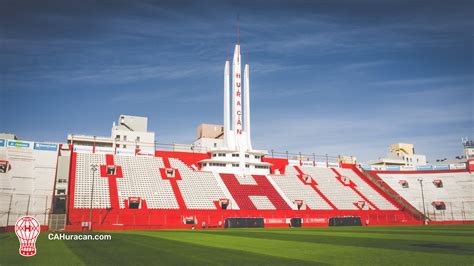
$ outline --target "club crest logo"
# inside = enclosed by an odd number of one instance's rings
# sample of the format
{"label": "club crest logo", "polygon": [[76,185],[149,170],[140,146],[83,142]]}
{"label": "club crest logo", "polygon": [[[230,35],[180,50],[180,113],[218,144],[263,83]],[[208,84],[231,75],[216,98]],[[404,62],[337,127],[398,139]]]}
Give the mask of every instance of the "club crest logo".
{"label": "club crest logo", "polygon": [[40,224],[37,219],[31,216],[25,216],[18,219],[15,225],[15,232],[19,240],[20,244],[19,251],[20,255],[28,257],[36,255],[36,248],[35,244],[38,237],[40,233]]}

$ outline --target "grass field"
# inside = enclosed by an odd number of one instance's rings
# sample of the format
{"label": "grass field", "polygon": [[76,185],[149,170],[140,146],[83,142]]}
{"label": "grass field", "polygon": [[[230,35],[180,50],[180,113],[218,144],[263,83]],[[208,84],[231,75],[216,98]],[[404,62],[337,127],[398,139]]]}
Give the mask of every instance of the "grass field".
{"label": "grass field", "polygon": [[447,226],[405,227],[347,227],[325,228],[273,229],[249,229],[178,231],[129,231],[97,232],[93,234],[112,234],[112,241],[72,241],[48,240],[48,232],[42,232],[37,242],[38,253],[34,257],[26,258],[18,254],[19,244],[15,234],[0,234],[0,265],[97,265],[101,264],[116,265],[170,265],[210,264],[279,265],[334,264],[343,265],[415,265],[474,265],[474,225],[448,225]]}

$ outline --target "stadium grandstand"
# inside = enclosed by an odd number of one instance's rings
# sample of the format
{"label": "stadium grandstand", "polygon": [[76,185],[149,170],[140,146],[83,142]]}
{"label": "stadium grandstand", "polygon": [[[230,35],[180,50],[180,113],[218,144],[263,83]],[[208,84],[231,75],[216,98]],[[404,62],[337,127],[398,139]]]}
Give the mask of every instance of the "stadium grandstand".
{"label": "stadium grandstand", "polygon": [[[474,159],[468,155],[462,163],[431,166],[425,165],[393,169],[380,167],[374,168],[358,165],[354,157],[294,154],[254,149],[251,142],[250,115],[249,65],[245,64],[243,74],[241,70],[240,44],[236,44],[231,70],[230,61],[226,61],[224,69],[224,126],[203,124],[198,130],[198,140],[192,145],[166,145],[155,142],[155,134],[148,131],[148,118],[122,115],[112,127],[111,137],[104,137],[69,134],[66,143],[44,143],[18,140],[12,135],[0,135],[0,228],[11,231],[17,219],[25,214],[35,216],[45,229],[78,231],[85,230],[161,229],[178,228],[325,226],[348,223],[360,225],[412,225],[428,223],[474,223],[474,198],[472,194],[474,177]],[[466,150],[473,151],[467,147],[473,143],[465,141]]]}

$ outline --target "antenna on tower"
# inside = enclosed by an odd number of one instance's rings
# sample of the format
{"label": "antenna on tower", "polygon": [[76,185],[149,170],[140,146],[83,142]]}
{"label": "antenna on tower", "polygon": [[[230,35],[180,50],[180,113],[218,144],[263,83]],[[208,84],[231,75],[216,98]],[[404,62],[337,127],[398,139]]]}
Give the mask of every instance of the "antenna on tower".
{"label": "antenna on tower", "polygon": [[240,24],[239,15],[237,15],[237,44],[240,45]]}
{"label": "antenna on tower", "polygon": [[246,48],[246,64],[248,64],[248,48]]}

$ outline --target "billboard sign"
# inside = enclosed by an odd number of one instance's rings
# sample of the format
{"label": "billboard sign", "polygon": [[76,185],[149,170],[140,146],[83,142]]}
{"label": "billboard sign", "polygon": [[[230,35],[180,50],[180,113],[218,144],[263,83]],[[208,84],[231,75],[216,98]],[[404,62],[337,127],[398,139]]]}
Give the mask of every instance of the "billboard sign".
{"label": "billboard sign", "polygon": [[265,218],[264,220],[266,224],[285,224],[286,222],[286,218]]}
{"label": "billboard sign", "polygon": [[450,169],[466,169],[466,164],[464,163],[454,163],[456,164],[451,164],[449,165]]}
{"label": "billboard sign", "polygon": [[390,171],[400,171],[400,166],[387,165],[389,166],[385,166],[385,170]]}
{"label": "billboard sign", "polygon": [[431,165],[418,165],[420,166],[416,166],[416,170],[433,170],[433,166]]}
{"label": "billboard sign", "polygon": [[5,143],[5,139],[0,139],[0,147],[4,147],[6,142]]}
{"label": "billboard sign", "polygon": [[73,147],[74,152],[85,153],[92,153],[93,151],[93,147],[91,146],[73,145],[74,149]]}
{"label": "billboard sign", "polygon": [[436,170],[449,170],[450,168],[448,164],[444,164],[442,165],[433,165],[433,169]]}
{"label": "billboard sign", "polygon": [[137,153],[137,155],[150,156],[154,156],[155,154],[154,150],[152,149],[137,149],[136,155]]}
{"label": "billboard sign", "polygon": [[102,154],[114,154],[115,151],[114,148],[110,147],[95,147],[95,153]]}
{"label": "billboard sign", "polygon": [[32,143],[25,141],[12,140],[8,140],[7,145],[8,147],[21,148],[32,148]]}
{"label": "billboard sign", "polygon": [[35,150],[50,151],[57,151],[58,147],[58,144],[46,143],[34,143],[34,148]]}
{"label": "billboard sign", "polygon": [[134,156],[135,154],[135,150],[131,149],[119,148],[116,149],[116,154],[119,155],[125,155]]}
{"label": "billboard sign", "polygon": [[307,223],[310,224],[308,223],[316,224],[314,223],[321,224],[327,224],[328,222],[326,218],[303,218],[303,223]]}

